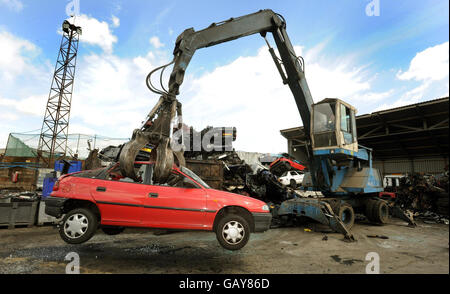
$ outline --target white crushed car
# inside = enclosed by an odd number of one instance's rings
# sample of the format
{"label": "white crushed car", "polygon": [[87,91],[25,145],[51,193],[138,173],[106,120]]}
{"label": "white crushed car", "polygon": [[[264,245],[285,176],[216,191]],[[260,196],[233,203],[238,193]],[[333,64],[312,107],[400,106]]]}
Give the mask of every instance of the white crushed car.
{"label": "white crushed car", "polygon": [[282,174],[282,176],[278,178],[278,181],[284,186],[289,186],[293,188],[295,188],[300,185],[301,185],[304,177],[304,174],[298,171],[286,171],[286,172]]}

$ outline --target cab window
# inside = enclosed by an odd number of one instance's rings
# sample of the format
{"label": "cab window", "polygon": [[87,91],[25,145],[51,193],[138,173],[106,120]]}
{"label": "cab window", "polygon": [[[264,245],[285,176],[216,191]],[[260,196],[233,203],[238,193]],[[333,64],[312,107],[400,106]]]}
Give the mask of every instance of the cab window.
{"label": "cab window", "polygon": [[345,144],[349,144],[353,143],[353,137],[352,133],[353,129],[352,122],[352,116],[354,116],[351,109],[342,104],[341,105],[341,121],[340,126],[343,133]]}
{"label": "cab window", "polygon": [[324,103],[322,104],[317,104],[314,109],[314,126],[313,124],[314,133],[327,132],[331,132],[335,130],[335,104],[333,103]]}

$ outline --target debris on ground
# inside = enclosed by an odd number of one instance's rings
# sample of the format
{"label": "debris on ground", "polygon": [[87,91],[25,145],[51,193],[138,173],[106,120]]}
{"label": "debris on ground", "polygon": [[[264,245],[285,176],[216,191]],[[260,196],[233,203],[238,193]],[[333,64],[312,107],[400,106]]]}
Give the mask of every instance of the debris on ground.
{"label": "debris on ground", "polygon": [[449,224],[449,220],[448,217],[435,213],[434,213],[430,211],[427,211],[423,213],[417,213],[415,214],[415,218],[421,219],[424,223],[432,224],[435,223],[442,223],[447,225]]}
{"label": "debris on ground", "polygon": [[389,239],[389,237],[382,235],[367,235],[367,237],[372,238]]}

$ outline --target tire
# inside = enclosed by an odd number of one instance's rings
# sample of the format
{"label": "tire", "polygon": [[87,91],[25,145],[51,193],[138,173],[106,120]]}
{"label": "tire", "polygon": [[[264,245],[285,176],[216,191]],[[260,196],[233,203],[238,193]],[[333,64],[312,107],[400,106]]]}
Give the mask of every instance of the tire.
{"label": "tire", "polygon": [[389,219],[389,207],[386,202],[382,201],[376,201],[373,208],[373,214],[376,223],[383,224],[387,223]]}
{"label": "tire", "polygon": [[110,235],[117,235],[123,232],[125,228],[123,227],[102,227],[102,230],[105,234]]}
{"label": "tire", "polygon": [[365,211],[365,215],[369,221],[370,222],[375,222],[375,217],[373,215],[373,207],[376,201],[371,199],[369,199],[366,204]]}
{"label": "tire", "polygon": [[384,224],[388,222],[389,216],[389,208],[386,202],[385,201],[377,200],[368,200],[368,202],[366,205],[366,216],[370,222],[381,224]]}
{"label": "tire", "polygon": [[355,220],[355,214],[353,208],[350,204],[346,203],[339,203],[339,202],[332,206],[333,211],[341,220],[344,223],[345,227],[349,230],[353,227]]}
{"label": "tire", "polygon": [[295,180],[293,179],[291,179],[290,182],[290,187],[293,189],[295,189],[297,185]]}
{"label": "tire", "polygon": [[[223,217],[218,223],[216,229],[216,236],[218,241],[223,248],[230,250],[238,250],[244,247],[247,243],[249,239],[250,233],[250,227],[248,221],[243,217],[239,215],[232,214],[228,214]],[[237,238],[233,241],[233,237]],[[237,229],[240,230],[240,231],[235,230]]]}
{"label": "tire", "polygon": [[98,220],[95,214],[90,209],[84,208],[76,208],[67,213],[63,219],[62,224],[59,228],[59,233],[61,237],[66,243],[73,244],[80,244],[85,242],[89,240],[95,233],[98,227]]}

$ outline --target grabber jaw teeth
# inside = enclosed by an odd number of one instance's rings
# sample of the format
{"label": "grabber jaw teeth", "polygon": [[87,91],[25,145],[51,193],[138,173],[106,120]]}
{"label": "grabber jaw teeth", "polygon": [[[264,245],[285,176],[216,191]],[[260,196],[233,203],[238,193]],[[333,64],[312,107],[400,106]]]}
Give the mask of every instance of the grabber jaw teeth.
{"label": "grabber jaw teeth", "polygon": [[[185,166],[185,160],[182,151],[174,152],[170,146],[170,138],[166,137],[162,137],[156,145],[156,148],[152,149],[150,156],[150,160],[155,162],[153,177],[153,181],[156,183],[163,183],[167,182],[174,164],[178,166]],[[134,166],[135,159],[141,149],[145,147],[150,142],[148,133],[139,130],[135,130],[131,140],[125,144],[121,151],[119,158],[120,167],[122,175],[130,178],[136,181],[138,180],[137,170]]]}
{"label": "grabber jaw teeth", "polygon": [[152,153],[156,151],[156,160],[154,169],[153,180],[156,183],[165,183],[168,179],[170,175],[174,162],[174,155],[169,143],[170,142],[169,138],[163,138],[155,150],[152,150]]}
{"label": "grabber jaw teeth", "polygon": [[119,158],[120,168],[121,172],[124,177],[128,177],[134,180],[138,180],[137,172],[134,166],[135,159],[139,152],[148,142],[148,136],[140,130],[136,129],[133,133],[132,139],[124,145],[121,151]]}

